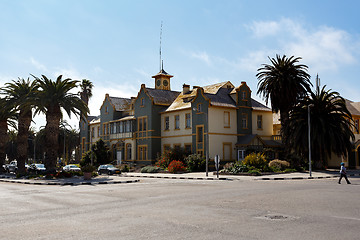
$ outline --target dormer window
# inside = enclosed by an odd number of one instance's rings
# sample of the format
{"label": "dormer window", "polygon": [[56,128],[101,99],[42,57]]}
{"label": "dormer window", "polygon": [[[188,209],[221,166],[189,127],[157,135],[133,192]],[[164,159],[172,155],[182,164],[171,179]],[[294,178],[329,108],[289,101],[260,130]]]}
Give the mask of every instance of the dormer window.
{"label": "dormer window", "polygon": [[242,101],[243,100],[246,100],[247,95],[246,91],[242,91],[241,96]]}
{"label": "dormer window", "polygon": [[144,98],[141,98],[140,101],[140,106],[143,107],[144,107],[144,101],[145,103]]}

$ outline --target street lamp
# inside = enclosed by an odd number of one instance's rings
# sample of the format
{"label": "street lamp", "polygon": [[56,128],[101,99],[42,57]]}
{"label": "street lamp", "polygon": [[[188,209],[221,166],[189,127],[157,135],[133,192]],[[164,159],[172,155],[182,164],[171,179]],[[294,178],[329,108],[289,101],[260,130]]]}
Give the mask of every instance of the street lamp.
{"label": "street lamp", "polygon": [[207,133],[205,137],[206,137],[206,152],[205,150],[206,156],[206,177],[208,177],[208,164],[209,148],[209,129],[208,118],[208,114],[205,112],[200,111],[196,108],[194,107],[192,110],[199,113],[205,114],[205,118],[207,119],[205,119],[207,126]]}
{"label": "street lamp", "polygon": [[311,132],[310,113],[310,107],[311,107],[315,106],[313,104],[309,104],[308,107],[308,140],[309,156],[309,171],[310,177],[312,177],[312,173],[311,160],[311,134],[310,136]]}

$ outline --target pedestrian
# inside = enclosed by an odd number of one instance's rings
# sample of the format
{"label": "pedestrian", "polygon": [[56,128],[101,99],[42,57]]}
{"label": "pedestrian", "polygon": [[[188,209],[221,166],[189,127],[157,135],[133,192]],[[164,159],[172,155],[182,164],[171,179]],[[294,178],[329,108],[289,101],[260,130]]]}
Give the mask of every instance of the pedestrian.
{"label": "pedestrian", "polygon": [[347,183],[347,184],[351,184],[348,179],[347,177],[346,168],[344,165],[343,161],[341,164],[340,175],[340,177],[338,183],[341,184],[341,179],[344,177]]}

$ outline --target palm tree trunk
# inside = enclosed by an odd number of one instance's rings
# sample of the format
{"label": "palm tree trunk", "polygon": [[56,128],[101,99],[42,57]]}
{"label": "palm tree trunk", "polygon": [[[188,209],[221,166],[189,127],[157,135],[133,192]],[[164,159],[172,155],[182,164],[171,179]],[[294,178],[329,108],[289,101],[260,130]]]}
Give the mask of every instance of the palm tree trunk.
{"label": "palm tree trunk", "polygon": [[46,121],[47,121],[45,129],[46,135],[46,145],[45,166],[47,170],[47,171],[52,172],[56,171],[56,166],[58,154],[59,142],[58,144],[59,129],[59,125],[61,117],[61,112],[60,107],[55,107],[52,109],[48,109],[46,116]]}
{"label": "palm tree trunk", "polygon": [[28,157],[28,143],[29,129],[31,122],[32,118],[32,114],[31,110],[26,112],[21,112],[19,116],[18,125],[17,149],[17,161],[18,173],[21,174],[25,174],[26,170],[25,169],[25,163]]}
{"label": "palm tree trunk", "polygon": [[8,140],[8,136],[7,131],[8,129],[7,120],[3,120],[5,121],[0,121],[0,172],[3,172],[4,170],[2,166],[5,164],[6,150],[6,144]]}

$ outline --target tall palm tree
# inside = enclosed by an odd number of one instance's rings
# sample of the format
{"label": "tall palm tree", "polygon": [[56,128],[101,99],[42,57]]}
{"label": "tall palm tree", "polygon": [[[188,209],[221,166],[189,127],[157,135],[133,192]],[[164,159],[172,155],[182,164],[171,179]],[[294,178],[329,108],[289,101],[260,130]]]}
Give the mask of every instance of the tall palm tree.
{"label": "tall palm tree", "polygon": [[88,102],[89,100],[92,96],[92,92],[93,84],[90,80],[84,79],[83,78],[80,85],[81,91],[78,93],[80,94],[80,98],[88,105]]}
{"label": "tall palm tree", "polygon": [[8,126],[13,126],[11,127],[16,128],[16,124],[15,121],[17,120],[17,116],[16,111],[9,102],[10,101],[6,98],[0,98],[0,171],[1,173],[4,169],[1,167],[5,164],[6,150],[6,145],[8,141],[9,138],[8,133]]}
{"label": "tall palm tree", "polygon": [[5,94],[7,94],[9,99],[9,103],[13,105],[19,111],[18,124],[17,149],[18,173],[24,174],[26,170],[25,167],[25,163],[28,157],[28,143],[29,129],[32,119],[32,110],[35,105],[36,96],[38,87],[36,81],[32,81],[28,78],[27,80],[20,78],[16,82],[14,79],[11,83],[7,83],[2,90]]}
{"label": "tall palm tree", "polygon": [[45,163],[47,170],[54,171],[56,167],[56,163],[59,145],[58,146],[59,126],[62,116],[62,110],[64,110],[70,117],[72,113],[77,116],[81,116],[88,113],[88,109],[85,103],[77,95],[70,92],[76,88],[78,81],[69,79],[69,78],[63,80],[61,74],[54,82],[43,75],[39,78],[35,77],[39,85],[39,108],[36,110],[45,113],[46,117],[45,135],[46,135],[46,147]]}
{"label": "tall palm tree", "polygon": [[318,86],[315,93],[311,92],[309,98],[304,98],[291,112],[288,124],[285,128],[285,133],[287,136],[288,144],[292,149],[305,158],[308,156],[308,106],[311,106],[310,118],[311,134],[311,141],[312,157],[317,168],[321,168],[326,165],[328,159],[331,155],[333,153],[339,156],[347,154],[348,150],[352,148],[352,143],[354,140],[354,135],[352,131],[353,123],[351,114],[348,110],[344,99],[338,94],[340,93],[330,90],[326,90],[324,86],[321,90]]}
{"label": "tall palm tree", "polygon": [[310,86],[312,85],[310,81],[310,76],[307,72],[307,66],[303,64],[298,64],[300,57],[295,58],[293,55],[289,59],[284,55],[281,57],[277,54],[275,58],[269,58],[271,64],[263,64],[263,67],[259,68],[256,76],[259,81],[257,94],[261,94],[266,101],[266,105],[270,99],[273,112],[278,113],[280,110],[280,117],[282,128],[284,127],[289,116],[290,111],[298,102],[302,98],[307,95],[307,92],[311,91]]}

